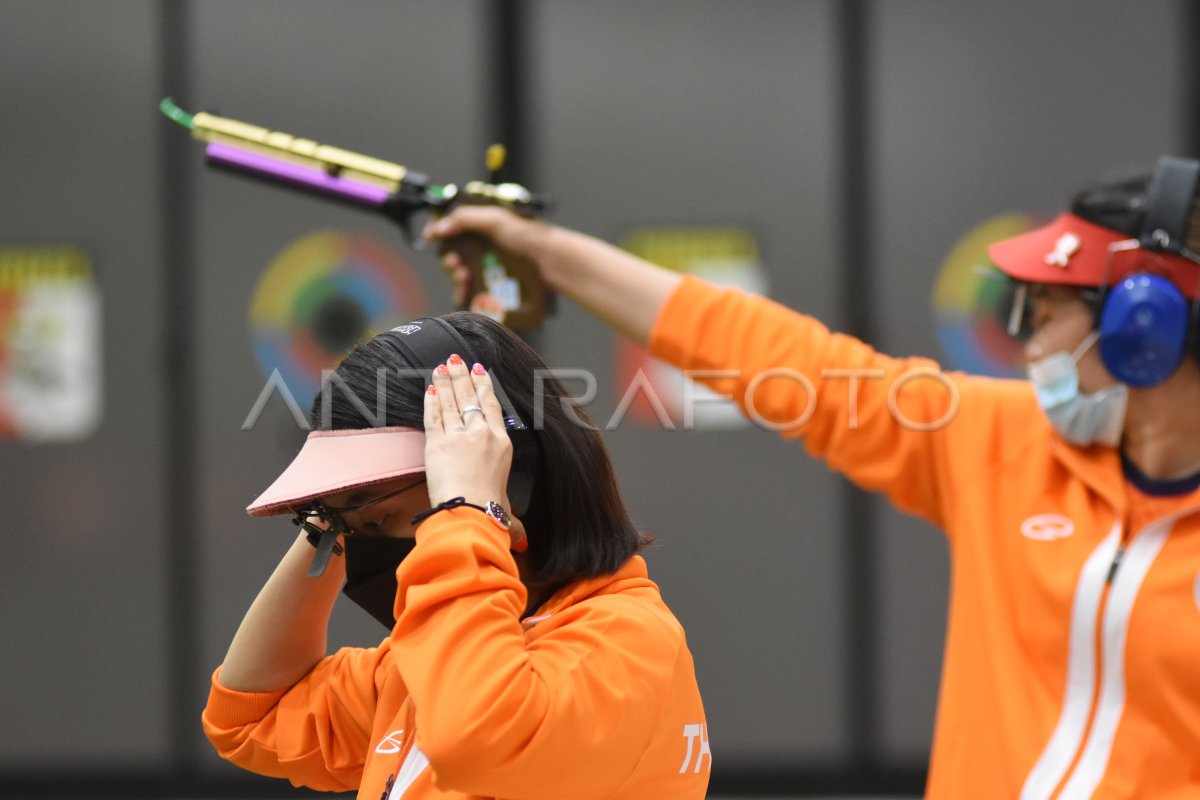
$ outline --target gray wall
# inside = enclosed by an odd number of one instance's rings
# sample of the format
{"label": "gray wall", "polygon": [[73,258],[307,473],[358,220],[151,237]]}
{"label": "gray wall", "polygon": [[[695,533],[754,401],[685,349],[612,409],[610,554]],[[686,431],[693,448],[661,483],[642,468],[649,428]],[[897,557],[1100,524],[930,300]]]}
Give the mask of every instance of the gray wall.
{"label": "gray wall", "polygon": [[167,763],[166,590],[162,567],[169,532],[163,528],[166,487],[161,479],[164,458],[162,312],[157,301],[161,284],[155,116],[152,100],[158,85],[154,3],[4,2],[0,7],[0,177],[0,246],[78,243],[92,258],[103,299],[105,419],[95,435],[82,443],[35,446],[0,442],[0,495],[4,502],[4,555],[0,557],[0,585],[4,585],[4,613],[0,615],[0,712],[5,720],[0,738],[0,769],[61,768],[65,742],[76,766],[155,766]]}
{"label": "gray wall", "polygon": [[[199,168],[199,146],[176,169],[187,207],[192,319],[163,313],[164,260],[170,262],[159,155],[164,137],[185,135],[156,114],[166,63],[188,80],[175,94],[180,103],[407,163],[455,181],[478,174],[487,130],[488,55],[485,0],[431,3],[214,0],[179,4],[187,48],[163,54],[162,4],[144,0],[0,0],[0,245],[77,242],[92,255],[104,301],[105,416],[98,433],[82,443],[36,446],[0,441],[0,496],[5,500],[4,614],[0,615],[0,776],[56,776],[75,769],[139,775],[187,762],[216,781],[235,778],[179,709],[198,717],[209,679],[244,610],[293,534],[287,521],[251,521],[241,511],[293,453],[301,437],[279,404],[251,432],[239,430],[262,384],[246,329],[247,304],[260,272],[287,244],[315,229],[357,230],[403,247],[389,222]],[[1117,165],[1150,164],[1159,152],[1196,153],[1185,124],[1185,2],[1102,0],[866,3],[868,225],[860,231],[870,281],[855,298],[842,297],[839,202],[844,190],[837,0],[528,2],[532,175],[559,200],[555,220],[613,240],[637,225],[742,225],[757,235],[774,298],[837,325],[865,310],[885,352],[938,356],[928,296],[941,261],[961,233],[1002,210],[1054,211],[1076,185]],[[877,704],[867,725],[875,765],[922,769],[932,729],[947,590],[945,542],[935,531],[871,499],[871,532],[881,569],[852,579],[876,588],[871,647],[855,650],[845,530],[860,496],[793,445],[756,430],[690,433],[621,426],[608,437],[634,518],[659,537],[650,568],[689,633],[708,710],[718,772],[840,770],[865,731],[853,718],[852,659],[871,658]],[[614,410],[613,338],[601,325],[564,302],[538,341],[552,365],[593,369],[602,381],[594,413],[603,420]],[[167,425],[165,330],[188,325],[195,390],[193,484],[170,487],[163,475],[173,444]],[[166,578],[171,503],[182,493],[196,503],[195,607],[180,621]],[[408,253],[436,313],[449,309],[441,276],[428,253]],[[351,606],[335,613],[336,642],[370,642],[376,625]],[[190,675],[172,671],[172,648],[182,641],[194,663]],[[167,635],[182,620],[191,638]]]}

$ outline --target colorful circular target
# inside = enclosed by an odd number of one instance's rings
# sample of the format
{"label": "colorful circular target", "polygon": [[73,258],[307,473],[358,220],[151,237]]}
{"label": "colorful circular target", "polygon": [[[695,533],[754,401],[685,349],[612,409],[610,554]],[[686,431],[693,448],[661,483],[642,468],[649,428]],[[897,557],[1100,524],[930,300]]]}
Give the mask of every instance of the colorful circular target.
{"label": "colorful circular target", "polygon": [[249,314],[252,341],[259,365],[268,379],[276,370],[302,410],[308,411],[320,385],[323,370],[332,369],[358,343],[413,318],[424,316],[426,304],[423,289],[411,267],[396,251],[367,236],[322,230],[296,241],[273,260],[260,279],[254,293]]}
{"label": "colorful circular target", "polygon": [[1008,333],[1007,327],[1016,285],[993,265],[987,253],[987,247],[994,242],[1032,230],[1044,222],[1034,217],[1018,214],[1009,214],[990,219],[969,231],[954,247],[945,260],[933,290],[932,303],[939,341],[950,368],[971,373],[999,377],[1019,377],[1024,374],[1020,341]]}

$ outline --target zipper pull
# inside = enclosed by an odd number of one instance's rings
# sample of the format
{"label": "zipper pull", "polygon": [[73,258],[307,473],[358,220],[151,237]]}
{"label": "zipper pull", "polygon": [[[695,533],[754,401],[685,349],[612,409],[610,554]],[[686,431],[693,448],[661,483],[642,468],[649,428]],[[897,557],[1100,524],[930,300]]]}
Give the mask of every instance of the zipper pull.
{"label": "zipper pull", "polygon": [[1124,545],[1120,545],[1116,551],[1105,582],[1110,585],[1112,583],[1125,551]]}

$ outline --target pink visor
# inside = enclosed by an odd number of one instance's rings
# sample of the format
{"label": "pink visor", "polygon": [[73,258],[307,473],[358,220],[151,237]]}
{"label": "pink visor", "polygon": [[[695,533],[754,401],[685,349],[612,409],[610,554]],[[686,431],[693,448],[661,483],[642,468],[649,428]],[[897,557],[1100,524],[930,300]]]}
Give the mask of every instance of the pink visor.
{"label": "pink visor", "polygon": [[314,431],[309,434],[303,447],[287,468],[246,510],[252,516],[265,516],[286,513],[308,502],[327,495],[383,482],[399,477],[424,472],[425,435],[423,430],[404,427],[385,427],[353,430]]}

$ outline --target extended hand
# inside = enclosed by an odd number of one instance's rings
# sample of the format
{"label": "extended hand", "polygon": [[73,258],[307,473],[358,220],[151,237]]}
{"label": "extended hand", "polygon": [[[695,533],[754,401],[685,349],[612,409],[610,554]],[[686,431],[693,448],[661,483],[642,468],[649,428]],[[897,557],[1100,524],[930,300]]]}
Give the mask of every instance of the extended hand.
{"label": "extended hand", "polygon": [[469,267],[458,249],[446,246],[454,239],[474,235],[482,237],[514,274],[535,276],[539,274],[537,265],[538,251],[552,227],[543,222],[519,215],[509,210],[492,206],[461,205],[443,217],[432,221],[424,229],[423,238],[443,243],[441,254],[442,267],[450,274],[454,287],[454,304],[464,307],[469,300],[472,278]]}

